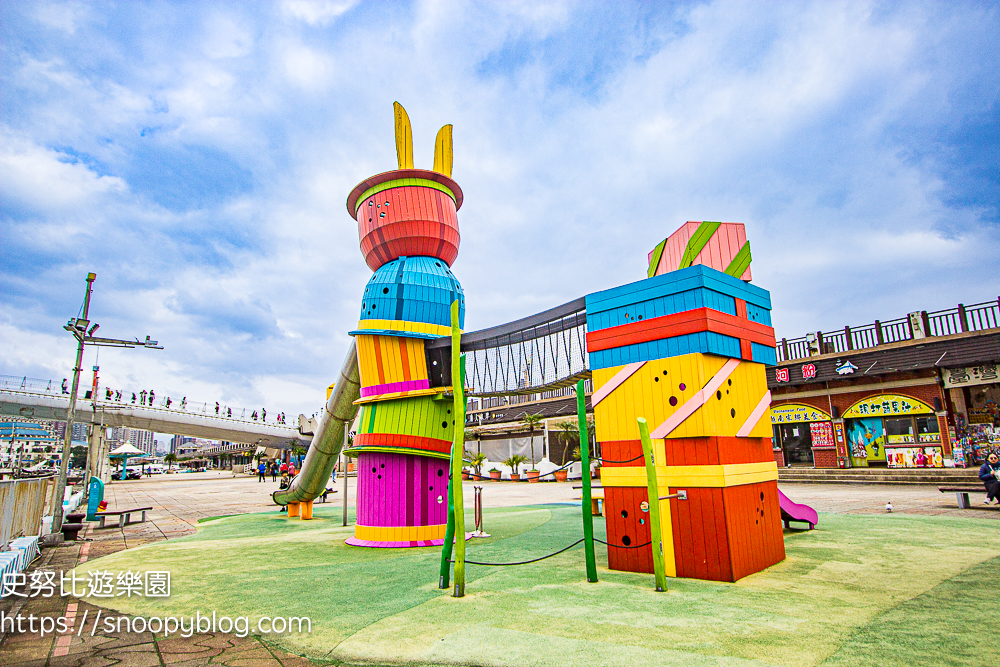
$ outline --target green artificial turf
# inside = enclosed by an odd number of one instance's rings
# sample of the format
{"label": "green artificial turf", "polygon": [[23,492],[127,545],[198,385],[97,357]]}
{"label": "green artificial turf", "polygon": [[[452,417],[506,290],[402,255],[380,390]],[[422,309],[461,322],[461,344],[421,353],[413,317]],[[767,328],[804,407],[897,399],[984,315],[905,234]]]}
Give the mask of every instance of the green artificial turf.
{"label": "green artificial turf", "polygon": [[[894,515],[823,515],[817,531],[786,533],[786,561],[734,584],[671,578],[669,592],[655,593],[652,576],[599,569],[600,583],[585,581],[582,546],[533,565],[499,568],[468,565],[467,597],[456,600],[437,588],[440,548],[395,550],[348,547],[343,542],[354,530],[342,527],[337,508],[317,508],[312,522],[273,513],[222,518],[200,524],[198,534],[117,553],[82,565],[77,571],[168,570],[173,574],[170,599],[118,598],[104,605],[146,616],[205,614],[259,616],[310,616],[312,633],[265,637],[283,648],[312,658],[350,662],[479,665],[917,665],[982,665],[984,628],[975,620],[995,618],[997,575],[1000,571],[1000,525],[992,520]],[[501,562],[532,558],[561,548],[582,536],[579,506],[552,505],[486,510],[485,527],[494,537],[469,541],[468,559]],[[607,563],[605,547],[598,545],[598,564]],[[603,521],[597,520],[598,537],[603,537]]]}

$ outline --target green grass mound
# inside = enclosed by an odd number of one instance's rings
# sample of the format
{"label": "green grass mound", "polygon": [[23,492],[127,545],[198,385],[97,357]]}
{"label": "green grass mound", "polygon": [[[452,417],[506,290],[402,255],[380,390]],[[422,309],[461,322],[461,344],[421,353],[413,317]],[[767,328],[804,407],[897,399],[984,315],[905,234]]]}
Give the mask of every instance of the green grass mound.
{"label": "green grass mound", "polygon": [[[316,508],[314,521],[302,521],[274,513],[222,518],[203,523],[195,535],[117,553],[82,565],[77,574],[89,571],[167,570],[173,579],[171,598],[118,597],[106,604],[122,612],[147,616],[227,615],[251,618],[309,616],[312,632],[265,636],[283,648],[316,659],[345,662],[478,665],[915,665],[982,665],[984,655],[996,655],[975,620],[996,618],[996,584],[1000,570],[1000,531],[995,521],[946,517],[822,515],[819,531],[786,533],[786,561],[732,585],[671,578],[669,593],[655,593],[652,576],[599,569],[600,583],[586,583],[582,546],[532,565],[498,568],[468,565],[467,597],[458,600],[436,587],[440,549],[363,549],[343,544],[354,529],[342,527],[337,508]],[[485,527],[494,537],[467,542],[469,559],[494,562],[521,561],[558,550],[582,537],[579,506],[552,505],[486,510]],[[598,544],[598,564],[607,562],[605,549]],[[603,521],[596,519],[598,536],[603,538]]]}

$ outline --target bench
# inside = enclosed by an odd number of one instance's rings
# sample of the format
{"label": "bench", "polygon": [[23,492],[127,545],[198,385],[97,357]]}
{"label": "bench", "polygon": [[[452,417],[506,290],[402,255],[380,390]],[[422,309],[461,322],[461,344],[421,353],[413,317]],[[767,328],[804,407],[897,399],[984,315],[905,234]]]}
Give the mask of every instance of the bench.
{"label": "bench", "polygon": [[121,528],[130,523],[130,514],[141,512],[142,517],[140,522],[146,522],[146,512],[152,510],[152,507],[140,507],[126,510],[110,511],[105,511],[95,512],[94,516],[100,520],[100,524],[99,528],[105,528],[106,517],[118,516],[118,527]]}
{"label": "bench", "polygon": [[604,499],[604,493],[592,493],[591,497],[592,509],[592,516],[602,516],[602,512]]}
{"label": "bench", "polygon": [[960,486],[944,486],[938,487],[939,491],[943,493],[950,492],[955,492],[959,509],[966,509],[970,507],[969,493],[986,493],[986,488],[982,485],[962,485]]}
{"label": "bench", "polygon": [[337,490],[332,488],[327,487],[319,497],[321,498],[321,502],[326,503],[328,494],[333,493],[337,493]]}

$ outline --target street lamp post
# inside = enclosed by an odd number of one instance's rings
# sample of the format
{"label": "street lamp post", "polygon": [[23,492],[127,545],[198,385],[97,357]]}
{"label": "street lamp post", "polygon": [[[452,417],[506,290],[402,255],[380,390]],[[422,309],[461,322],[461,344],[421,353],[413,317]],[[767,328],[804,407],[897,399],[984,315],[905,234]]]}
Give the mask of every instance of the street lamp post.
{"label": "street lamp post", "polygon": [[142,347],[153,349],[163,349],[157,341],[153,341],[147,335],[145,341],[102,338],[92,336],[99,326],[96,322],[92,327],[89,318],[89,309],[96,273],[91,272],[87,274],[85,298],[81,317],[70,319],[64,327],[68,331],[76,338],[78,343],[76,359],[73,370],[73,377],[68,407],[65,432],[59,472],[54,493],[54,506],[52,530],[55,535],[61,530],[63,519],[63,507],[62,502],[67,482],[68,468],[71,453],[72,431],[75,415],[76,402],[82,368],[82,359],[85,345],[128,348]]}

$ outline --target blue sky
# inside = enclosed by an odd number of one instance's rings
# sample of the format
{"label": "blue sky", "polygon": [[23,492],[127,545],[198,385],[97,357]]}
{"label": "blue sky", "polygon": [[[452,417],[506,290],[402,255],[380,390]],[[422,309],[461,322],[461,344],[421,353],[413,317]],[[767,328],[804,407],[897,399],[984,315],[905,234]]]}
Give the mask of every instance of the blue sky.
{"label": "blue sky", "polygon": [[86,272],[98,272],[92,315],[107,335],[159,338],[163,352],[102,350],[102,377],[110,385],[291,413],[315,411],[339,368],[369,275],[344,200],[357,181],[395,166],[391,102],[400,100],[413,122],[417,166],[431,167],[434,134],[444,123],[454,123],[455,177],[465,191],[460,255],[453,268],[467,293],[467,328],[484,328],[645,276],[646,252],[687,219],[745,222],[754,251],[754,282],[772,292],[776,330],[784,337],[993,299],[1000,295],[1000,12],[990,3],[849,2],[793,3],[703,2],[694,3],[380,2],[290,0],[271,3],[3,3],[0,7],[0,244],[0,373],[57,379],[69,374],[74,346],[60,326],[79,309]]}

